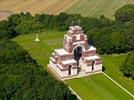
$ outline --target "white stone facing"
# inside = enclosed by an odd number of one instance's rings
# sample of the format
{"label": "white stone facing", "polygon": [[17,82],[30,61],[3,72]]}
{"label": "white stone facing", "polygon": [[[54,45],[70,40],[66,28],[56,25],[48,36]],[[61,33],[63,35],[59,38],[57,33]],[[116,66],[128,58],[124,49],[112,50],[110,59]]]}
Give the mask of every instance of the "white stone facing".
{"label": "white stone facing", "polygon": [[55,68],[56,64],[54,64],[50,59],[49,64],[50,66],[54,68]]}
{"label": "white stone facing", "polygon": [[61,55],[60,56],[69,54],[71,53],[69,53],[62,48],[60,49],[55,49],[55,52],[59,54],[57,55]]}
{"label": "white stone facing", "polygon": [[72,34],[74,32],[72,30],[68,30],[68,32]]}
{"label": "white stone facing", "polygon": [[92,51],[96,50],[96,48],[92,46],[91,45],[87,51]]}
{"label": "white stone facing", "polygon": [[102,64],[99,64],[94,66],[94,71],[98,71],[102,70]]}
{"label": "white stone facing", "polygon": [[59,75],[63,78],[68,76],[68,70],[64,70],[59,72],[62,74]]}
{"label": "white stone facing", "polygon": [[67,39],[67,42],[71,42],[72,40],[72,38],[71,37],[66,35]]}
{"label": "white stone facing", "polygon": [[85,35],[84,34],[84,39],[87,40],[87,36]]}
{"label": "white stone facing", "polygon": [[96,59],[101,58],[99,56],[95,55],[96,56],[93,56],[83,57],[88,60],[93,60],[94,61]]}
{"label": "white stone facing", "polygon": [[52,57],[49,58],[54,62],[56,62],[56,60]]}
{"label": "white stone facing", "polygon": [[49,66],[49,67],[55,71],[61,78],[67,77],[68,75],[68,70],[63,70],[65,71],[60,70],[59,65],[55,64],[54,65],[52,61],[50,61]]}
{"label": "white stone facing", "polygon": [[84,41],[77,41],[79,42],[74,42],[73,45],[82,44],[86,42]]}
{"label": "white stone facing", "polygon": [[74,75],[72,76],[77,75],[77,68],[72,69],[71,67],[71,75]]}
{"label": "white stone facing", "polygon": [[80,58],[79,67],[82,69],[80,70],[85,70],[87,66],[86,62],[85,64]]}
{"label": "white stone facing", "polygon": [[63,69],[63,67],[59,64],[56,65],[61,69]]}
{"label": "white stone facing", "polygon": [[76,40],[80,40],[80,35],[76,35]]}
{"label": "white stone facing", "polygon": [[70,60],[60,61],[64,64],[68,64],[77,63],[76,60],[72,59]]}
{"label": "white stone facing", "polygon": [[85,70],[87,72],[93,72],[92,67],[93,66],[87,66]]}

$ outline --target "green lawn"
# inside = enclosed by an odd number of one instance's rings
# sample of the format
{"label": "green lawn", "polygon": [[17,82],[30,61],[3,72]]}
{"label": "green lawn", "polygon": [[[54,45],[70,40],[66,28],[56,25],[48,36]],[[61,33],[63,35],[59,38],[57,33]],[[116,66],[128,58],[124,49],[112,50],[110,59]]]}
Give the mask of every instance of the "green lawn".
{"label": "green lawn", "polygon": [[79,78],[77,79],[73,79],[65,81],[82,99],[83,100],[132,100],[132,97],[130,96],[125,92],[121,89],[115,84],[105,76],[102,74],[95,74],[97,75],[93,75],[86,77]]}
{"label": "green lawn", "polygon": [[[37,60],[37,62],[41,65],[46,69],[46,67],[49,61],[49,57],[50,57],[52,52],[53,52],[55,48],[62,48],[63,43],[63,39],[64,35],[65,32],[50,31],[46,31],[39,34],[39,39],[42,41],[36,42],[34,41],[36,36],[35,34],[31,34],[21,35],[16,37],[11,41],[15,41],[30,53],[33,58]],[[123,76],[121,72],[119,71],[119,67],[122,61],[125,59],[126,55],[115,56],[109,55],[103,55],[102,57],[103,63],[105,67],[105,73],[106,73],[115,80],[121,85],[127,89],[127,90],[133,94],[134,94],[134,89],[133,84],[134,86],[134,81]],[[95,98],[101,97],[105,97],[105,95],[106,93],[102,92],[102,96],[100,96],[100,93],[101,91],[105,91],[108,92],[109,91],[109,95],[110,95],[111,92],[111,98],[117,97],[118,98],[122,97],[126,96],[126,98],[128,97],[124,92],[122,89],[121,95],[117,96],[117,94],[119,93],[115,93],[116,91],[120,93],[121,90],[119,89],[114,88],[115,91],[111,90],[110,91],[109,88],[113,88],[108,84],[113,84],[114,87],[114,84],[110,81],[109,81],[102,75],[93,75],[91,78],[92,80],[90,80],[89,77],[78,79],[79,80],[83,80],[88,79],[89,81],[93,81],[96,86],[98,85],[98,90],[94,90],[94,92],[91,92],[93,87],[89,86],[87,89],[90,93],[90,95],[96,95],[93,93],[95,92],[99,92],[96,96]],[[99,86],[99,83],[98,81],[107,81],[110,83],[107,83],[108,85],[107,89],[105,86],[105,83],[100,83],[101,86]],[[78,90],[81,94],[81,91],[83,95],[84,92],[86,94],[82,96],[88,95],[83,91],[86,91],[85,87],[82,87],[80,91]],[[86,86],[86,85],[88,81],[81,82],[83,83],[77,82],[80,84],[78,85]],[[70,85],[71,84],[70,82],[74,82],[78,80],[76,79],[69,81]],[[104,90],[99,90],[99,88],[104,88]],[[74,87],[73,89],[76,91],[76,90]],[[124,99],[119,99],[119,100],[123,100]],[[115,100],[117,99],[113,99],[111,100]],[[125,99],[126,100],[130,99],[128,98],[129,99]],[[97,79],[95,80],[92,79]],[[97,81],[98,83],[96,83]],[[108,100],[110,100],[109,98]],[[97,78],[94,78],[95,77]],[[102,78],[99,78],[100,77]],[[76,87],[77,89],[77,86]],[[123,95],[124,93],[124,96]]]}
{"label": "green lawn", "polygon": [[50,58],[51,54],[54,50],[56,48],[62,47],[63,41],[64,32],[50,31],[46,31],[44,32],[43,32],[39,34],[39,39],[42,41],[36,42],[34,41],[36,36],[36,34],[27,34],[18,36],[11,41],[15,41],[20,45],[26,50],[28,50],[28,51],[31,55],[33,59],[37,59],[36,60],[40,65],[44,66],[45,69],[49,61],[49,56]]}
{"label": "green lawn", "polygon": [[129,3],[133,4],[132,3],[134,4],[134,0],[78,0],[78,2],[73,5],[66,10],[67,13],[79,13],[84,16],[99,17],[101,16],[99,15],[103,15],[102,14],[109,18],[113,18],[112,19],[114,18],[114,14],[116,10],[126,4],[131,4]]}
{"label": "green lawn", "polygon": [[124,87],[130,92],[134,95],[134,80],[128,78],[123,76],[121,72],[120,70],[119,72],[119,67],[124,59],[125,59],[126,55],[113,56],[109,55],[110,56],[106,55],[103,55],[102,58],[105,69],[106,69],[105,72],[107,74],[116,81]]}

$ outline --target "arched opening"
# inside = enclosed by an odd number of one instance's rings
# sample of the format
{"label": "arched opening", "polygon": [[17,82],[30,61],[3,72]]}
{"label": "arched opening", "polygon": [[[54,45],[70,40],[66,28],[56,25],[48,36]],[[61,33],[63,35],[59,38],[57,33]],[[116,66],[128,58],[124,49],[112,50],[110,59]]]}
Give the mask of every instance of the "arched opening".
{"label": "arched opening", "polygon": [[71,65],[69,65],[68,70],[68,75],[71,75]]}
{"label": "arched opening", "polygon": [[79,65],[79,61],[82,56],[82,48],[83,47],[79,46],[75,48],[74,51],[74,58],[77,62],[77,65]]}
{"label": "arched opening", "polygon": [[80,58],[82,57],[82,48],[83,47],[79,46],[75,48],[74,51],[74,58],[77,62],[77,73],[79,73],[81,69],[79,65]]}

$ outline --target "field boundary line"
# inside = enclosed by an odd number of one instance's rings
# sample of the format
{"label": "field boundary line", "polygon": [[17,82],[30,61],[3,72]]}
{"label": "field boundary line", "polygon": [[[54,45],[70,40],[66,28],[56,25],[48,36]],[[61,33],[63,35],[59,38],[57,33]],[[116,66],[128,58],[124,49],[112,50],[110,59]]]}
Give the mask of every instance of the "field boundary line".
{"label": "field boundary line", "polygon": [[134,98],[134,95],[127,90],[118,83],[105,73],[103,72],[101,73],[104,75],[113,82],[119,87],[122,89],[133,98]]}

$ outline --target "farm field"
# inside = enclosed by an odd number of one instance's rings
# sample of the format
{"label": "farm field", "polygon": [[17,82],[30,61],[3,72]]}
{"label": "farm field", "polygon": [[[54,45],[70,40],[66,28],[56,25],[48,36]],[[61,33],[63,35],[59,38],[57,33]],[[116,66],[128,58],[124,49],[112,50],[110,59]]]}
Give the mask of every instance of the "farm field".
{"label": "farm field", "polygon": [[126,93],[110,80],[102,74],[94,74],[96,75],[92,75],[85,77],[75,79],[67,80],[66,83],[79,95],[82,99],[83,100],[132,100],[132,97],[131,97]]}
{"label": "farm field", "polygon": [[101,14],[107,15],[105,16],[113,19],[114,17],[114,13],[117,9],[126,4],[134,4],[134,0],[18,0],[0,0],[0,20],[5,19],[10,15],[14,13],[27,12],[27,11],[32,13],[33,15],[39,13],[56,14],[60,13],[61,12],[74,13],[78,13],[82,15],[83,16],[100,17]]}
{"label": "farm field", "polygon": [[[64,34],[66,32],[49,31],[45,31],[39,34],[39,36],[40,42],[36,42],[34,41],[36,36],[36,34],[30,34],[20,35],[12,39],[12,41],[14,41],[18,43],[20,45],[31,54],[32,58],[36,59],[39,64],[45,67],[43,68],[46,69],[46,67],[49,61],[49,57],[50,57],[52,52],[53,52],[55,48],[60,48],[62,47]],[[123,55],[102,55],[103,62],[105,69],[105,73],[107,74],[115,80],[121,85],[125,88],[130,92],[133,94],[134,94],[134,86],[133,88],[134,81],[123,76],[121,72],[119,71],[119,67],[122,61],[125,59],[126,55],[125,54]],[[101,77],[103,77],[102,75]],[[84,89],[83,91],[85,91]],[[90,91],[90,88],[89,89]]]}
{"label": "farm field", "polygon": [[72,13],[72,14],[76,13],[80,14],[79,13],[83,16],[97,17],[101,17],[99,16],[104,15],[109,18],[114,19],[114,14],[116,10],[126,4],[134,4],[134,0],[82,0],[78,2],[74,5],[70,7],[65,11],[68,13]]}
{"label": "farm field", "polygon": [[33,15],[39,13],[55,14],[57,14],[64,11],[72,5],[76,3],[79,0],[72,0],[74,1],[70,0],[0,0],[0,20],[4,19],[9,15],[13,13],[27,12],[31,12]]}

